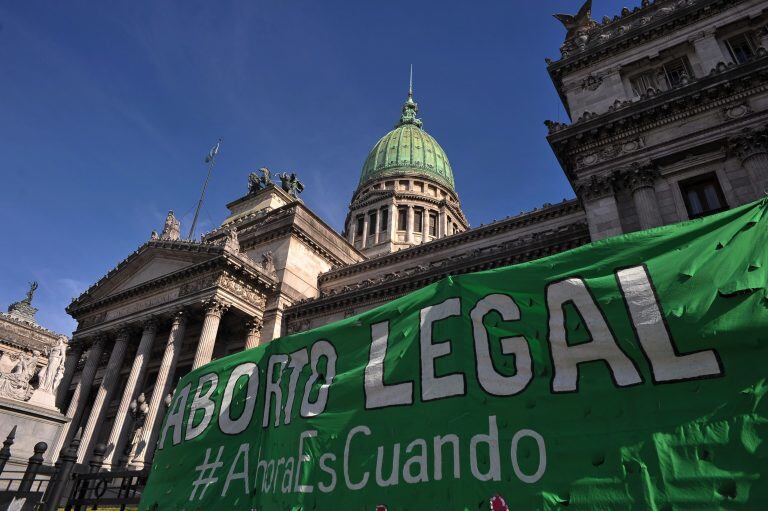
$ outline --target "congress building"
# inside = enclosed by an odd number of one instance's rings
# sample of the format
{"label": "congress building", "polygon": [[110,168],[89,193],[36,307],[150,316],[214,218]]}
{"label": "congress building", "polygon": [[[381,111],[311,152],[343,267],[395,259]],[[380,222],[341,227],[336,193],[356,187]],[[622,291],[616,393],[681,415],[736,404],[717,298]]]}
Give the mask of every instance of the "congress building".
{"label": "congress building", "polygon": [[453,176],[466,170],[452,167],[446,150],[425,130],[413,92],[408,94],[399,116],[393,104],[394,128],[375,142],[368,155],[360,154],[361,169],[342,232],[338,232],[300,200],[301,184],[295,175],[243,172],[243,190],[233,190],[225,221],[198,241],[183,241],[178,220],[170,212],[161,232],[137,242],[137,248],[66,308],[78,325],[66,352],[66,370],[59,388],[58,405],[68,422],[51,451],[57,453],[82,428],[79,461],[87,461],[96,442],[108,445],[107,465],[144,467],[151,461],[158,431],[173,387],[182,375],[211,360],[360,313],[450,275],[463,274],[533,260],[611,236],[695,218],[753,201],[765,195],[768,181],[768,4],[763,0],[644,0],[641,5],[601,20],[592,20],[590,1],[575,15],[557,15],[568,31],[558,59],[547,59],[547,70],[572,122],[545,121],[548,141],[577,198],[553,203],[479,227],[470,227]]}

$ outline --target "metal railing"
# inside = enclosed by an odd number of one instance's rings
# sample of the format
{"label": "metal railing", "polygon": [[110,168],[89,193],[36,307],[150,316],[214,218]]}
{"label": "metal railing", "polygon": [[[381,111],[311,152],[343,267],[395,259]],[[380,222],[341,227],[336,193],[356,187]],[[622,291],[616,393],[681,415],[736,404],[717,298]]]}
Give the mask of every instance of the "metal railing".
{"label": "metal railing", "polygon": [[123,511],[129,506],[134,507],[138,505],[148,474],[148,470],[124,470],[104,471],[102,466],[107,448],[104,444],[96,445],[88,465],[77,465],[77,454],[80,443],[80,431],[70,444],[62,450],[54,466],[43,465],[44,454],[48,447],[45,442],[40,442],[34,446],[34,454],[29,459],[25,470],[3,470],[11,456],[11,447],[14,442],[16,430],[15,426],[4,442],[0,452],[0,505],[12,502],[24,502],[24,509],[33,509],[41,511],[57,511],[63,507],[68,511],[81,511],[86,509],[117,508]]}

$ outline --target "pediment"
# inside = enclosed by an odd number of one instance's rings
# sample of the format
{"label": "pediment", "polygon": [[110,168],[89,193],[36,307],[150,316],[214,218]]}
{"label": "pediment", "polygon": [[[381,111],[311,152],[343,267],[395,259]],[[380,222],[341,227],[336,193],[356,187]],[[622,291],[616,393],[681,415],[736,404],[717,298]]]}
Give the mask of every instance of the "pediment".
{"label": "pediment", "polygon": [[150,246],[144,248],[121,263],[81,297],[81,305],[90,302],[101,300],[184,269],[216,257],[216,253],[179,250]]}

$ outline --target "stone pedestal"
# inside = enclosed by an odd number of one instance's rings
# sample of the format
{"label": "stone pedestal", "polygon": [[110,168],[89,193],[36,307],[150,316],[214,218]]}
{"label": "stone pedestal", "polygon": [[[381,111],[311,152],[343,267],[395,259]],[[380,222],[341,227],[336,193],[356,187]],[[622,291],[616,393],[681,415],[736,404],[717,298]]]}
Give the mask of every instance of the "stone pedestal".
{"label": "stone pedestal", "polygon": [[28,460],[33,454],[33,446],[37,443],[42,441],[47,443],[49,448],[44,455],[45,463],[50,465],[58,455],[50,447],[55,445],[60,436],[66,433],[64,426],[68,423],[69,419],[57,411],[25,402],[0,398],[0,438],[5,438],[13,427],[17,425],[17,433],[15,441],[11,449],[11,457],[4,470],[24,470]]}

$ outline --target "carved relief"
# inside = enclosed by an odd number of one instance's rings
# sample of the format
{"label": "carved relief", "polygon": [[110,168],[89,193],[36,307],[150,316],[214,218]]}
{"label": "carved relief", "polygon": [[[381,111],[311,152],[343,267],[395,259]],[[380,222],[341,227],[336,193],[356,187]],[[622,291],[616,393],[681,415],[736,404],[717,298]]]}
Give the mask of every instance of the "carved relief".
{"label": "carved relief", "polygon": [[575,161],[577,169],[588,167],[615,158],[634,152],[645,147],[645,141],[643,137],[633,139],[608,145],[598,151],[581,156],[577,156]]}
{"label": "carved relief", "polygon": [[727,106],[728,107],[723,108],[721,112],[724,120],[728,120],[737,119],[753,112],[749,105],[745,102],[739,104]]}
{"label": "carved relief", "polygon": [[213,287],[217,282],[217,277],[212,275],[208,275],[201,278],[188,282],[186,282],[180,286],[178,295],[181,297],[189,295],[207,288]]}
{"label": "carved relief", "polygon": [[595,75],[591,74],[585,78],[580,84],[582,90],[596,91],[600,86],[603,83],[604,77],[603,75]]}

